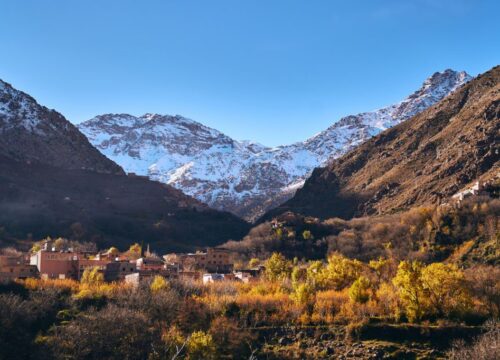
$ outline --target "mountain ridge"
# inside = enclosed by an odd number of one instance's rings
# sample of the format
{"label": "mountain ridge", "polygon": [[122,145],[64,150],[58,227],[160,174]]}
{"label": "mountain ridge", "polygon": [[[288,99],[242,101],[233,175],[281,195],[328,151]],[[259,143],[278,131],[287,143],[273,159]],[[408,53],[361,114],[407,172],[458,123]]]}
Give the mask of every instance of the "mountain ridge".
{"label": "mountain ridge", "polygon": [[314,168],[325,165],[334,158],[340,156],[369,138],[405,120],[435,103],[472,78],[466,73],[448,69],[442,72],[436,72],[423,83],[422,87],[399,103],[373,111],[344,117],[322,132],[304,141],[272,148],[245,141],[237,141],[222,133],[195,121],[179,116],[148,114],[138,117],[126,114],[104,114],[79,124],[79,128],[102,153],[122,166],[126,171],[148,176],[152,179],[169,184],[217,209],[229,211],[248,220],[255,220],[267,210],[278,205],[292,197]]}
{"label": "mountain ridge", "polygon": [[25,242],[26,239],[38,239],[48,236],[56,237],[63,236],[76,240],[97,242],[100,247],[116,246],[125,250],[133,242],[148,241],[157,251],[192,251],[201,247],[218,245],[230,239],[240,239],[250,227],[247,223],[232,214],[215,210],[169,185],[153,181],[143,177],[128,175],[116,164],[94,148],[80,131],[59,113],[38,104],[34,98],[0,80],[0,244]]}
{"label": "mountain ridge", "polygon": [[0,153],[20,161],[37,162],[54,166],[75,169],[85,169],[112,174],[124,174],[123,170],[115,163],[103,155],[92,146],[84,135],[58,112],[47,108],[41,105],[31,96],[19,90],[15,89],[8,83],[0,79]]}
{"label": "mountain ridge", "polygon": [[446,202],[453,195],[476,180],[489,181],[500,175],[499,164],[500,77],[500,65],[469,82],[452,94],[424,111],[368,140],[343,156],[332,161],[328,166],[316,169],[295,196],[279,207],[268,212],[262,219],[268,219],[288,211],[321,218],[337,217],[348,218],[370,215],[381,215],[413,207]]}

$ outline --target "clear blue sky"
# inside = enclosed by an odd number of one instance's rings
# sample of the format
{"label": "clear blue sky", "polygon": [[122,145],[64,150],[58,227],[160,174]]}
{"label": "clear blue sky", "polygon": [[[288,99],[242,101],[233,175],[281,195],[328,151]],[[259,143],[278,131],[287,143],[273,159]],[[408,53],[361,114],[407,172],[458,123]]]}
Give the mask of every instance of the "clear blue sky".
{"label": "clear blue sky", "polygon": [[0,78],[31,94],[40,102],[63,113],[72,122],[77,123],[102,113],[123,112],[139,115],[148,112],[181,114],[218,129],[237,139],[252,139],[268,145],[285,144],[304,139],[322,130],[344,115],[370,110],[398,101],[420,86],[421,82],[433,72],[447,68],[467,71],[473,75],[487,70],[500,62],[500,0],[345,0],[341,1],[291,0],[157,0],[90,0],[80,1],[58,0],[1,0],[0,5]]}

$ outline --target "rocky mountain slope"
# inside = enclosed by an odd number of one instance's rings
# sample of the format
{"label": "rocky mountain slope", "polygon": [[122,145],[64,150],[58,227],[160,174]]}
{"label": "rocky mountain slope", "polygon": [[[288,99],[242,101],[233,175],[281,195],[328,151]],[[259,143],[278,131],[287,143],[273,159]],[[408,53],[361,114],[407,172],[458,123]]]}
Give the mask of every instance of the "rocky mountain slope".
{"label": "rocky mountain slope", "polygon": [[152,179],[169,184],[217,209],[226,210],[250,220],[255,219],[269,209],[291,198],[315,167],[326,165],[330,160],[340,156],[369,138],[407,119],[437,102],[470,79],[466,73],[448,70],[433,74],[420,89],[401,102],[376,111],[344,117],[324,131],[305,141],[285,146],[270,148],[254,143],[236,141],[218,131],[181,116],[167,116],[148,114],[138,117],[125,114],[114,114],[100,115],[77,126],[102,153],[122,166],[126,171],[148,176]]}
{"label": "rocky mountain slope", "polygon": [[37,162],[54,166],[72,169],[86,169],[106,173],[124,174],[123,170],[116,164],[104,156],[92,146],[74,125],[69,122],[59,113],[38,104],[35,99],[23,92],[15,89],[9,84],[0,80],[0,153],[11,158],[21,161]]}
{"label": "rocky mountain slope", "polygon": [[90,144],[83,134],[60,114],[38,104],[33,98],[0,80],[0,248],[3,242],[30,239],[37,240],[46,236],[65,236],[76,240],[95,241],[101,246],[113,245],[124,248],[134,242],[147,241],[156,251],[192,250],[198,247],[217,245],[229,239],[239,239],[247,232],[249,225],[232,214],[214,210],[168,185],[135,176],[127,176],[119,166],[104,156]]}
{"label": "rocky mountain slope", "polygon": [[278,208],[269,212],[264,218],[270,218],[278,214],[288,211],[325,218],[336,217],[349,218],[355,216],[390,213],[418,205],[441,203],[477,179],[485,181],[499,176],[500,104],[500,67],[498,66],[469,82],[450,96],[405,122],[385,131],[323,168],[316,169],[311,176],[293,198]]}

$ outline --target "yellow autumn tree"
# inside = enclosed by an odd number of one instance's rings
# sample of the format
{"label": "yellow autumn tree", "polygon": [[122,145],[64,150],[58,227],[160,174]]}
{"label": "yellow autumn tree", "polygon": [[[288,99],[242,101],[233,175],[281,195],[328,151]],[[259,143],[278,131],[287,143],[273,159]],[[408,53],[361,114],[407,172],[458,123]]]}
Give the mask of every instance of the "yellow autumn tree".
{"label": "yellow autumn tree", "polygon": [[426,299],[428,303],[428,316],[447,317],[452,315],[459,316],[468,311],[472,306],[472,299],[466,286],[463,272],[457,268],[457,266],[452,264],[434,263],[422,268],[421,277],[421,282]]}
{"label": "yellow autumn tree", "polygon": [[331,288],[339,290],[351,285],[361,274],[364,265],[358,260],[352,260],[336,253],[329,256],[327,265],[320,274],[319,279],[319,283],[325,288]]}
{"label": "yellow autumn tree", "polygon": [[138,259],[141,255],[142,249],[140,244],[136,243],[132,245],[131,245],[128,251],[127,252],[128,256],[132,259]]}
{"label": "yellow autumn tree", "polygon": [[352,302],[357,303],[365,303],[369,300],[370,296],[370,292],[371,284],[368,278],[364,276],[360,276],[351,286],[349,289],[349,297]]}
{"label": "yellow autumn tree", "polygon": [[420,320],[425,313],[425,295],[421,279],[421,276],[424,265],[417,261],[411,262],[407,261],[403,261],[399,264],[397,273],[393,280],[393,284],[397,287],[404,310],[404,312],[410,322]]}
{"label": "yellow autumn tree", "polygon": [[111,256],[118,256],[120,252],[119,251],[116,247],[113,246],[108,249],[107,254],[109,254]]}
{"label": "yellow autumn tree", "polygon": [[290,261],[285,258],[282,254],[278,253],[273,253],[271,257],[266,261],[266,266],[265,274],[268,279],[272,281],[283,280],[289,277],[292,269],[292,265]]}
{"label": "yellow autumn tree", "polygon": [[104,275],[100,271],[99,267],[90,267],[85,269],[81,277],[81,283],[90,286],[96,286],[102,284],[104,281]]}

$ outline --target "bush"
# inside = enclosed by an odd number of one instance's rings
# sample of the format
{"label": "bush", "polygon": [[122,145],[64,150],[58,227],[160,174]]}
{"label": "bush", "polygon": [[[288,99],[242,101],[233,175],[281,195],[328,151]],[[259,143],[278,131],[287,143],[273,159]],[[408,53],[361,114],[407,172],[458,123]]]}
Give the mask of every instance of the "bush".
{"label": "bush", "polygon": [[211,334],[201,331],[197,331],[192,333],[187,342],[187,351],[188,359],[193,360],[208,360],[215,359],[216,353],[216,348]]}
{"label": "bush", "polygon": [[211,334],[216,347],[217,356],[220,358],[235,359],[248,359],[252,351],[252,345],[256,338],[247,329],[239,328],[236,321],[223,317],[217,317],[212,321],[209,332]]}
{"label": "bush", "polygon": [[147,318],[140,312],[114,306],[109,306],[100,311],[92,309],[82,314],[66,324],[54,327],[45,338],[40,339],[40,342],[48,348],[56,359],[136,359],[146,359],[153,348],[161,348],[161,336],[150,324]]}
{"label": "bush", "polygon": [[169,287],[169,285],[165,278],[162,276],[156,275],[151,283],[150,288],[153,293],[168,289]]}
{"label": "bush", "polygon": [[498,324],[492,324],[492,327],[488,331],[473,342],[470,346],[466,345],[464,341],[457,341],[447,353],[447,358],[451,360],[495,360],[500,359],[500,328]]}

